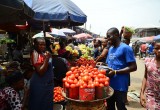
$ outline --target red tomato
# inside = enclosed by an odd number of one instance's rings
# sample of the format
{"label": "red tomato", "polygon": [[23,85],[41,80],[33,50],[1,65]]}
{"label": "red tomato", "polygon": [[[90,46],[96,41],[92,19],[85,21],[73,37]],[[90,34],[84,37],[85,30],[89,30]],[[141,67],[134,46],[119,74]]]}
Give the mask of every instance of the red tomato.
{"label": "red tomato", "polygon": [[99,86],[99,82],[95,81],[94,84],[94,85],[98,87]]}
{"label": "red tomato", "polygon": [[101,78],[106,77],[102,74],[98,74],[98,78]]}
{"label": "red tomato", "polygon": [[73,82],[75,83],[73,84],[75,84],[79,83],[78,82],[77,78],[76,80],[75,78]]}
{"label": "red tomato", "polygon": [[102,74],[106,75],[106,70],[102,69],[98,72],[100,72]]}
{"label": "red tomato", "polygon": [[67,82],[70,84],[73,84],[73,80],[72,80],[68,78]]}
{"label": "red tomato", "polygon": [[105,86],[109,86],[109,85],[108,81],[105,81]]}
{"label": "red tomato", "polygon": [[98,70],[97,68],[93,68],[93,69],[96,73]]}
{"label": "red tomato", "polygon": [[84,88],[82,84],[80,87],[80,88]]}
{"label": "red tomato", "polygon": [[69,77],[69,79],[74,80],[75,79],[75,75],[73,74],[72,73]]}
{"label": "red tomato", "polygon": [[85,84],[84,82],[83,87],[86,88],[87,86],[86,82]]}
{"label": "red tomato", "polygon": [[71,67],[71,71],[74,71],[76,68],[75,67]]}
{"label": "red tomato", "polygon": [[94,75],[98,75],[99,74],[96,70],[96,72],[94,72]]}
{"label": "red tomato", "polygon": [[90,76],[86,76],[82,77],[82,80],[86,82],[88,82],[90,78],[88,77]]}
{"label": "red tomato", "polygon": [[91,85],[91,88],[94,88],[95,86],[93,82]]}
{"label": "red tomato", "polygon": [[99,86],[100,87],[104,87],[104,84],[100,83]]}
{"label": "red tomato", "polygon": [[70,86],[71,88],[75,88],[77,86],[75,84],[71,84]]}
{"label": "red tomato", "polygon": [[103,84],[105,83],[105,79],[103,78],[99,78],[99,82]]}
{"label": "red tomato", "polygon": [[76,72],[75,77],[79,77],[79,74],[77,73]]}
{"label": "red tomato", "polygon": [[63,78],[63,82],[66,82],[66,78]]}
{"label": "red tomato", "polygon": [[109,77],[104,78],[109,82],[110,81]]}
{"label": "red tomato", "polygon": [[65,82],[65,87],[67,88],[71,87],[70,86],[68,82]]}
{"label": "red tomato", "polygon": [[91,88],[91,85],[89,84],[88,83],[87,88]]}
{"label": "red tomato", "polygon": [[68,71],[66,74],[66,76],[70,76],[72,73],[72,71]]}

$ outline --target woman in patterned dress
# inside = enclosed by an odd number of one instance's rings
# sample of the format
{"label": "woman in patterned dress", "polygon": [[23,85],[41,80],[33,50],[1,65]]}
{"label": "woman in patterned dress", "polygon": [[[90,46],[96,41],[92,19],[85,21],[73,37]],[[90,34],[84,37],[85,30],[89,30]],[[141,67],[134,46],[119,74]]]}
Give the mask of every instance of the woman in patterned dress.
{"label": "woman in patterned dress", "polygon": [[15,71],[11,72],[8,76],[7,75],[5,79],[8,84],[8,86],[1,90],[0,91],[0,110],[24,110],[25,99],[27,98],[27,95],[25,90],[24,92],[23,101],[21,96],[20,98],[20,96],[19,91],[24,89],[24,79],[22,73],[19,71]]}
{"label": "woman in patterned dress", "polygon": [[33,65],[35,69],[35,74],[34,72],[30,81],[30,86],[29,103],[29,110],[53,110],[53,76],[53,72],[52,61],[51,54],[47,51],[46,50],[46,43],[44,38],[41,38],[39,37],[34,39],[34,47],[35,47],[32,53],[31,54],[31,60]]}
{"label": "woman in patterned dress", "polygon": [[145,61],[145,73],[144,78],[142,82],[142,84],[140,96],[140,102],[143,107],[146,107],[147,110],[160,110],[160,43],[156,43],[153,52],[154,50],[155,57],[153,58],[146,58]]}

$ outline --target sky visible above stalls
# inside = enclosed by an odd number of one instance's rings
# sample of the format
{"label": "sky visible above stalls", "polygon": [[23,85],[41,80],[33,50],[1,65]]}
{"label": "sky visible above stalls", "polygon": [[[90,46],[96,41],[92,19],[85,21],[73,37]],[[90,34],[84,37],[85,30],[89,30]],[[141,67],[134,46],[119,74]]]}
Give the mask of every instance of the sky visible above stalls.
{"label": "sky visible above stalls", "polygon": [[[71,0],[87,15],[87,19],[86,28],[92,32],[105,36],[106,33],[108,29],[112,27],[116,27],[120,30],[123,25],[135,28],[144,27],[160,27],[160,16],[159,12],[160,8],[160,0]],[[86,26],[81,26],[84,27]]]}

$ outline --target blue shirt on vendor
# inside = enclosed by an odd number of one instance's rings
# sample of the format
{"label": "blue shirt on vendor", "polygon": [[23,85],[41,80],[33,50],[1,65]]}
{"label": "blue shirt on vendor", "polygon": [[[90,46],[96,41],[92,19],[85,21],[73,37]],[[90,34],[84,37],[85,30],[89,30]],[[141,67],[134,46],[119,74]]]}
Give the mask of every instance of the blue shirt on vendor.
{"label": "blue shirt on vendor", "polygon": [[[110,47],[107,58],[106,62],[108,65],[108,67],[112,68],[114,70],[119,70],[124,68],[127,67],[129,62],[135,62],[135,59],[134,54],[132,48],[127,45],[124,43],[119,43],[121,44],[117,47]],[[127,73],[125,74],[117,74],[110,78],[110,86],[115,90],[122,91],[126,91],[124,92],[128,91],[129,76],[129,72],[127,75]]]}

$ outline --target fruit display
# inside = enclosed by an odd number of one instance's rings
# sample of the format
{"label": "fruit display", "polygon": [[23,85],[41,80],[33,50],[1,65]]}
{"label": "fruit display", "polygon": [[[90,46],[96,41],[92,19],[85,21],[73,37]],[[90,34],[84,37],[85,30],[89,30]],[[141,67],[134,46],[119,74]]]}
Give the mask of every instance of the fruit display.
{"label": "fruit display", "polygon": [[78,46],[82,53],[82,55],[85,55],[85,57],[90,56],[92,49],[93,48],[90,48],[83,44],[79,44]]}
{"label": "fruit display", "polygon": [[[81,65],[80,67],[76,66],[77,67],[71,67],[70,72],[69,70],[66,74],[66,77],[64,78],[63,79],[64,86],[65,90],[64,90],[67,94],[69,98],[77,99],[77,95],[79,99],[80,100],[94,100],[96,98],[95,94],[96,88],[100,88],[109,87],[109,80],[110,80],[106,75],[105,77],[106,71],[104,70],[98,70],[98,69],[93,67],[93,66],[86,65],[86,66]],[[88,91],[89,92],[92,92],[92,97],[94,98],[89,98],[90,93],[86,96]],[[73,93],[69,93],[67,92],[72,92],[73,90],[75,95],[73,97]],[[84,99],[84,95],[85,97],[86,99]],[[107,90],[106,93],[107,95]],[[83,94],[82,92],[83,90]]]}
{"label": "fruit display", "polygon": [[74,56],[78,56],[79,55],[78,50],[74,49],[71,48],[73,47],[67,46],[66,45],[66,49],[65,47],[66,51],[68,51]]}
{"label": "fruit display", "polygon": [[59,87],[54,87],[53,93],[54,91],[53,95],[54,93],[53,100],[55,102],[60,102],[64,100],[64,98],[62,94],[63,88],[58,86]]}
{"label": "fruit display", "polygon": [[76,63],[77,63],[78,66],[85,65],[83,66],[90,65],[94,67],[95,67],[96,63],[92,57],[86,57],[80,56],[82,57],[78,59]]}
{"label": "fruit display", "polygon": [[58,55],[58,51],[60,48],[60,47],[59,43],[55,43],[54,45],[55,47],[56,48],[52,49],[52,51],[54,55]]}

